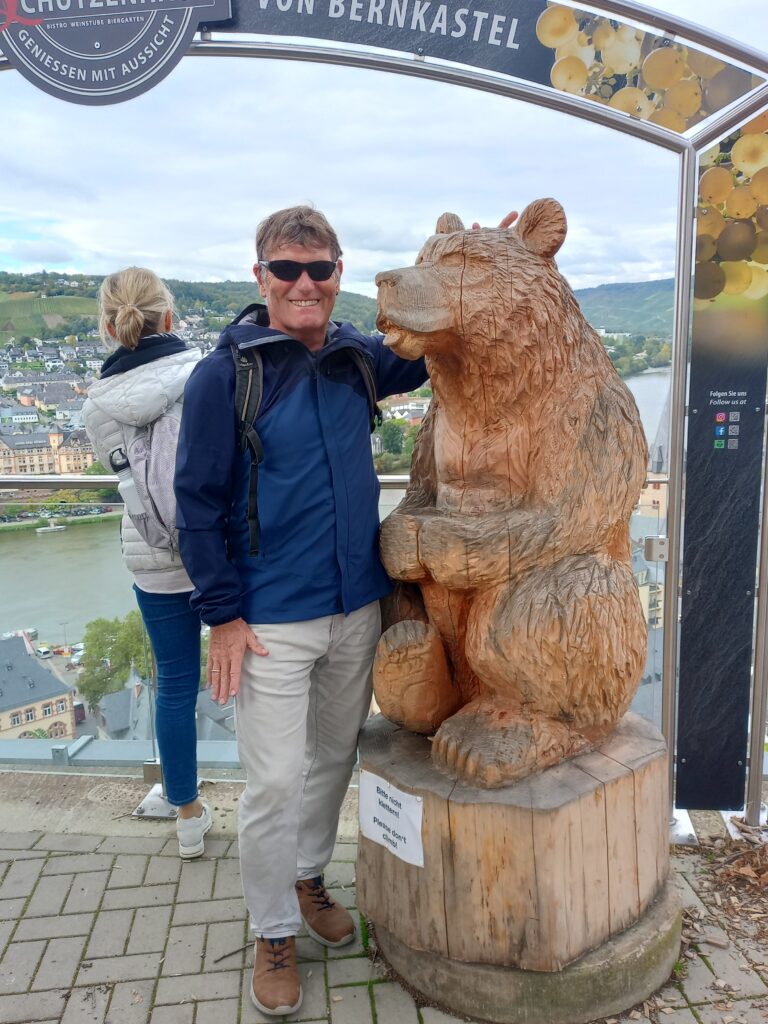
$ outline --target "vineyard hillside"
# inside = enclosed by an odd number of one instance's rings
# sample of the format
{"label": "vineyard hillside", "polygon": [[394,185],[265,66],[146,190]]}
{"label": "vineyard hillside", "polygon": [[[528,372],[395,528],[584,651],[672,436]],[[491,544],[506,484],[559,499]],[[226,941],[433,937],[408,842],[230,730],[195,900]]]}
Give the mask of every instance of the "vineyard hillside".
{"label": "vineyard hillside", "polygon": [[[82,317],[95,318],[88,323],[95,325],[97,289],[100,278],[78,279],[81,295],[51,295],[40,297],[44,284],[39,275],[11,274],[0,272],[0,347],[13,338],[50,336],[66,333],[72,322],[80,321],[75,330],[83,330]],[[671,338],[674,301],[674,283],[672,279],[644,282],[607,284],[592,288],[577,290],[575,294],[588,321],[596,328],[611,334],[618,333]],[[203,318],[208,329],[217,330],[236,312],[260,298],[254,282],[194,282],[168,280],[182,316],[196,313]],[[335,321],[350,321],[367,334],[375,329],[376,303],[374,298],[342,290],[332,316]],[[61,287],[66,288],[70,276],[64,275]]]}

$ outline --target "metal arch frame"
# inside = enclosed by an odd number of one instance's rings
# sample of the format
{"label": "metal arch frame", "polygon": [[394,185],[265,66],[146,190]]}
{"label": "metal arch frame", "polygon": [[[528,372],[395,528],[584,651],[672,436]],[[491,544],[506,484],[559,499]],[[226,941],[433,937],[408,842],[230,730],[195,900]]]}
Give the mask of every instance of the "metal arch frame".
{"label": "metal arch frame", "polygon": [[[678,612],[687,373],[690,343],[693,248],[699,154],[768,106],[768,81],[683,136],[604,106],[547,87],[420,56],[399,56],[373,50],[360,50],[346,44],[340,47],[255,40],[215,39],[206,31],[189,46],[188,55],[206,57],[241,57],[308,62],[374,70],[462,86],[562,112],[649,142],[679,155],[676,243],[669,485],[667,518],[668,542],[667,597],[664,608],[664,637],[662,731],[673,751],[676,731],[676,700],[679,634]],[[752,711],[746,807],[747,822],[758,825],[762,777],[763,730],[753,725],[764,720],[768,703],[768,549],[768,488],[764,489],[762,518]],[[704,47],[713,53],[768,76],[768,55],[681,19],[627,0],[603,0],[585,5],[596,13],[613,16]],[[674,755],[669,760],[669,793],[674,794]],[[9,61],[0,55],[0,71],[11,69]]]}

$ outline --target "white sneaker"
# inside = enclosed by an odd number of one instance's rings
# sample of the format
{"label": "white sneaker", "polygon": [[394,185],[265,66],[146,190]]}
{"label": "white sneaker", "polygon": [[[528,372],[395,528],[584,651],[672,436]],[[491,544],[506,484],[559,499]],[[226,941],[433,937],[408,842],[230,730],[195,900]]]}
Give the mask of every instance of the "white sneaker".
{"label": "white sneaker", "polygon": [[176,828],[179,846],[179,854],[182,859],[194,859],[204,854],[204,836],[212,828],[212,818],[207,804],[203,802],[203,813],[197,817],[187,818],[176,817]]}

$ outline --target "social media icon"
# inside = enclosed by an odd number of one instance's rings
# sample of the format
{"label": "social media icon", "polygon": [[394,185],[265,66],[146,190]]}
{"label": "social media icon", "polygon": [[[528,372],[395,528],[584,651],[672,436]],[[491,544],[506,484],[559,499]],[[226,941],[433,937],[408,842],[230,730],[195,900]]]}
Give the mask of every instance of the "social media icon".
{"label": "social media icon", "polygon": [[724,449],[726,444],[725,440],[715,440],[714,443],[714,448],[717,449]]}
{"label": "social media icon", "polygon": [[726,412],[718,412],[715,417],[715,421],[718,423],[722,423],[726,421]]}
{"label": "social media icon", "polygon": [[723,424],[723,426],[715,426],[715,436],[720,437],[725,436],[726,432],[726,428]]}

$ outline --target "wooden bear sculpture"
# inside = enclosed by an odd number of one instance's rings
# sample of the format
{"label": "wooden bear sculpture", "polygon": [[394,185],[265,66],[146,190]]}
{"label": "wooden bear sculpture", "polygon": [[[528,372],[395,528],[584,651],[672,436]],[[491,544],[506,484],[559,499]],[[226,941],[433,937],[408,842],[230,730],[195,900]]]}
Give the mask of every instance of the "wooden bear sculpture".
{"label": "wooden bear sculpture", "polygon": [[412,267],[378,275],[379,326],[389,347],[405,358],[426,357],[434,398],[417,440],[407,495],[382,525],[381,546],[384,565],[399,585],[373,667],[376,698],[385,717],[415,732],[434,733],[432,760],[455,776],[484,787],[502,786],[587,748],[608,734],[630,705],[646,656],[646,628],[632,567],[628,522],[644,482],[648,454],[636,406],[553,261],[568,230],[562,207],[551,198],[529,204],[514,229],[465,231],[456,215],[444,214]]}

